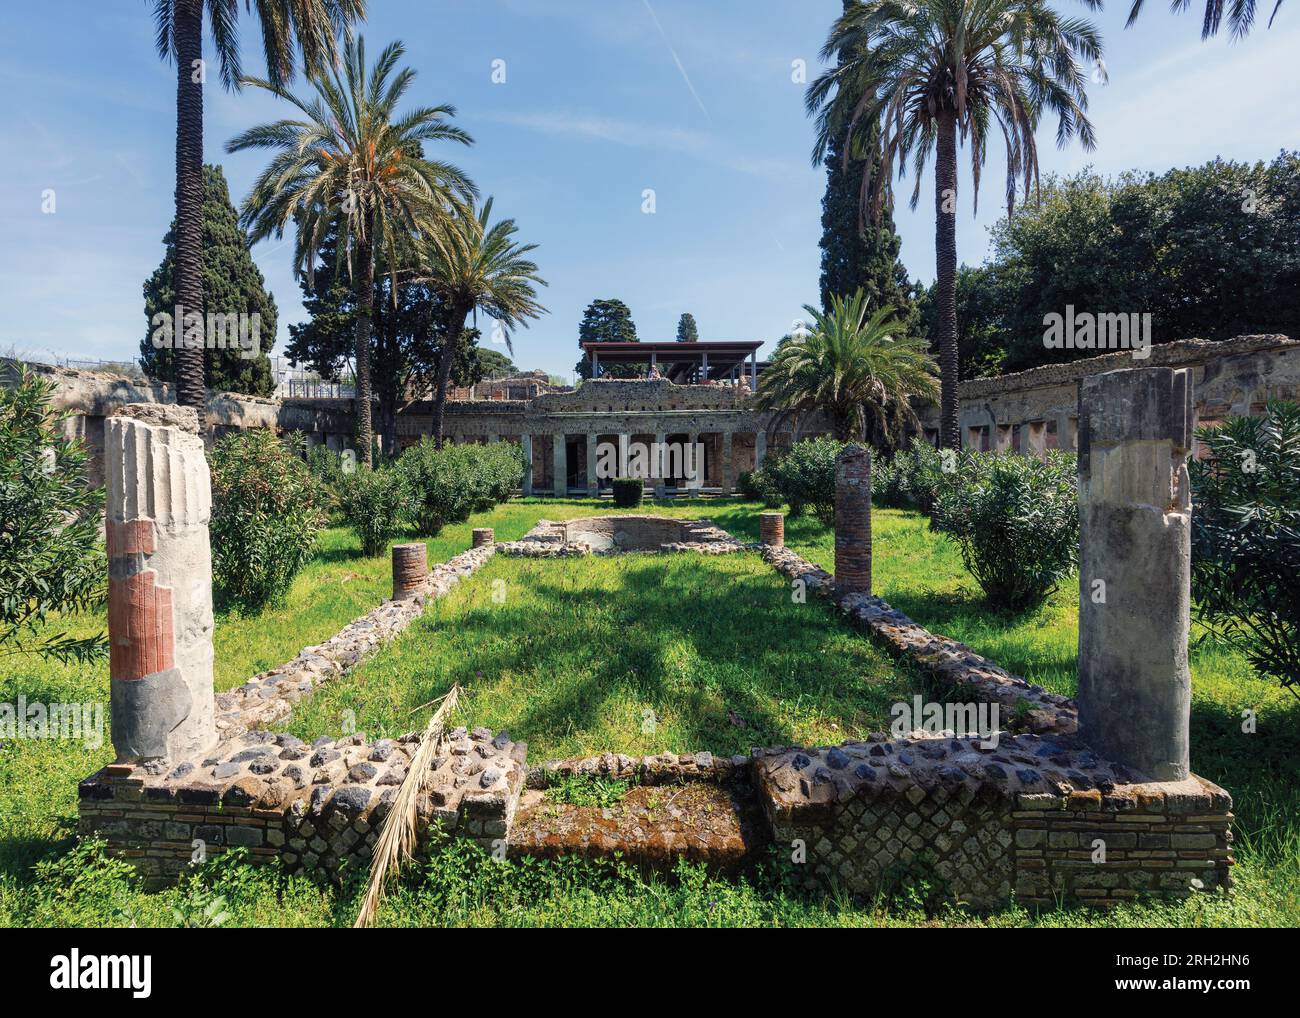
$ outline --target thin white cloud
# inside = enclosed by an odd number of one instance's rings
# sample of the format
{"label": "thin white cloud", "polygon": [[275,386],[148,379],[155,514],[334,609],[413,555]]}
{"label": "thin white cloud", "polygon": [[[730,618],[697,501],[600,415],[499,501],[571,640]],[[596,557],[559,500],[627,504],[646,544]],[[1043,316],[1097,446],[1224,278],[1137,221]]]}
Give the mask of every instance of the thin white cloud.
{"label": "thin white cloud", "polygon": [[802,177],[805,163],[800,159],[785,160],[739,154],[710,135],[690,129],[647,124],[589,114],[558,111],[536,111],[521,113],[487,113],[480,115],[483,119],[556,136],[581,138],[624,146],[679,153],[750,176],[772,179],[788,179]]}
{"label": "thin white cloud", "polygon": [[654,10],[648,0],[643,0],[644,5],[661,37],[670,53],[677,68],[695,101],[708,120],[712,123],[710,114],[702,101],[676,51],[669,40]]}

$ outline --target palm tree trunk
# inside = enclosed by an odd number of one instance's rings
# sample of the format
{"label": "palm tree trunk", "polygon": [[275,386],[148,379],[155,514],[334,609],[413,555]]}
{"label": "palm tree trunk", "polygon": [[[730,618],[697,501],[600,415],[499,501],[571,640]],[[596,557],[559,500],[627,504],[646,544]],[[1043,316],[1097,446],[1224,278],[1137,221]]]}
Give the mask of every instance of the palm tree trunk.
{"label": "palm tree trunk", "polygon": [[960,449],[959,414],[957,390],[959,377],[956,312],[956,247],[955,224],[957,187],[956,132],[955,114],[951,111],[941,111],[938,116],[936,146],[936,323],[940,368],[940,448]]}
{"label": "palm tree trunk", "polygon": [[373,465],[372,387],[370,368],[370,340],[374,297],[373,215],[369,215],[357,244],[357,266],[355,276],[355,296],[358,311],[355,324],[356,397],[355,404],[358,453],[368,468]]}
{"label": "palm tree trunk", "polygon": [[443,427],[446,398],[452,364],[459,351],[459,346],[464,334],[464,324],[468,318],[469,312],[457,307],[453,307],[449,316],[450,325],[446,331],[446,338],[440,361],[437,385],[432,413],[432,431],[436,448],[441,449],[443,445]]}
{"label": "palm tree trunk", "polygon": [[184,317],[173,323],[175,378],[177,403],[199,409],[201,427],[205,401],[204,348],[189,345],[185,319],[197,313],[202,321],[204,311],[202,225],[204,189],[203,167],[202,24],[202,0],[178,0],[174,15],[174,29],[177,53],[176,218],[174,285],[177,303]]}

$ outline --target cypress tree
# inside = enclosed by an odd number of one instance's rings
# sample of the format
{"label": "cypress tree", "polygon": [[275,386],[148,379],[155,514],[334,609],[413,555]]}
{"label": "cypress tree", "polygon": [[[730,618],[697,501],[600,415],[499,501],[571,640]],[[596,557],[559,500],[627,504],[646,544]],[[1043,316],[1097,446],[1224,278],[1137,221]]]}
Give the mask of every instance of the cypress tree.
{"label": "cypress tree", "polygon": [[[265,290],[264,278],[253,260],[220,166],[204,165],[203,245],[204,257],[203,271],[204,311],[210,314],[259,315],[257,356],[245,357],[238,347],[238,333],[234,338],[234,348],[204,350],[206,386],[213,390],[269,397],[274,390],[274,379],[267,355],[276,340],[277,310],[273,296]],[[164,237],[165,253],[161,264],[144,283],[146,331],[140,346],[140,364],[145,373],[154,379],[171,380],[174,376],[175,349],[154,347],[155,315],[162,313],[174,316],[176,303],[174,279],[176,250],[175,221]],[[182,333],[182,322],[172,322],[173,343],[180,345]]]}

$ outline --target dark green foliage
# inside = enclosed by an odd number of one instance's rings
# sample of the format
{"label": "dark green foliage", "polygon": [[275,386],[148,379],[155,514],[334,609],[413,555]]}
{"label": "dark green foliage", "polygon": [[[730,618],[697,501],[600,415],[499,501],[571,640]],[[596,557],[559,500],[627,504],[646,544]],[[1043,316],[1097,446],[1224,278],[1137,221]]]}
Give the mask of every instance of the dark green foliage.
{"label": "dark green foliage", "polygon": [[[636,328],[626,304],[619,299],[598,299],[591,302],[585,310],[579,331],[579,345],[588,342],[639,342]],[[645,365],[616,365],[602,366],[602,372],[611,377],[632,378],[645,373]],[[575,370],[581,378],[587,379],[591,377],[590,358],[584,349]]]}
{"label": "dark green foliage", "polygon": [[1171,170],[1159,176],[1130,172],[1109,180],[1087,171],[1069,178],[1049,178],[1043,185],[1041,201],[1020,208],[1012,219],[1002,219],[993,229],[994,253],[989,267],[974,272],[959,321],[966,320],[972,350],[1007,348],[1005,370],[1012,371],[1090,355],[1088,350],[1050,350],[1043,347],[1044,316],[1073,304],[1078,312],[1151,312],[1153,341],[1159,343],[1195,337],[1220,340],[1247,333],[1300,334],[1300,152],[1282,152],[1270,163],[1248,164],[1216,160],[1198,167]]}
{"label": "dark green foliage", "polygon": [[403,474],[393,466],[369,468],[359,463],[354,471],[343,476],[338,488],[339,511],[348,526],[356,533],[362,544],[364,554],[371,557],[382,555],[390,541],[402,532],[410,501],[409,491]]}
{"label": "dark green foliage", "polygon": [[947,488],[963,457],[969,462],[971,454],[945,453],[920,438],[913,438],[908,448],[897,453],[891,461],[873,463],[873,503],[882,506],[916,509],[926,515],[930,515],[941,492]]}
{"label": "dark green foliage", "polygon": [[328,518],[328,497],[302,457],[300,439],[286,443],[269,430],[259,429],[232,433],[219,442],[210,456],[213,502],[210,526],[214,590],[220,603],[248,611],[259,611],[268,606],[282,604],[295,576],[313,554],[319,532]]}
{"label": "dark green foliage", "polygon": [[95,608],[103,602],[108,567],[99,541],[105,491],[88,486],[86,472],[87,454],[81,442],[67,438],[63,425],[70,415],[53,409],[54,383],[21,369],[0,383],[0,654],[33,653],[62,661],[86,661],[105,655],[108,645],[103,633],[83,639],[45,630],[44,623],[56,615]]}
{"label": "dark green foliage", "polygon": [[[848,297],[861,288],[866,294],[872,309],[890,305],[905,325],[907,334],[913,334],[917,323],[912,284],[899,257],[901,241],[895,232],[891,209],[882,209],[879,223],[860,228],[860,196],[865,160],[850,160],[846,166],[842,158],[841,139],[837,136],[830,142],[824,163],[827,169],[827,181],[822,203],[820,298],[823,311],[829,312],[833,296]],[[868,141],[868,147],[874,148],[874,141]]]}
{"label": "dark green foliage", "polygon": [[[445,305],[434,287],[399,281],[394,303],[391,274],[383,254],[377,256],[369,353],[370,368],[376,402],[376,429],[388,454],[396,454],[396,414],[409,391],[427,391],[437,380],[449,331]],[[351,378],[355,357],[355,327],[357,307],[354,285],[345,267],[337,264],[336,235],[332,233],[321,243],[320,259],[310,280],[302,278],[303,304],[310,320],[289,326],[291,339],[285,352],[295,364],[306,365],[327,380]],[[483,378],[488,365],[500,366],[502,355],[477,346],[478,331],[470,329],[457,346],[449,378],[457,386],[469,386]]]}
{"label": "dark green foliage", "polygon": [[1192,462],[1193,512],[1192,592],[1198,619],[1240,650],[1258,672],[1274,677],[1300,696],[1300,403],[1273,402],[1263,418],[1235,417],[1218,428],[1200,428],[1196,438],[1209,452],[1209,459]]}
{"label": "dark green foliage", "polygon": [[931,521],[931,528],[949,537],[959,546],[966,569],[972,573],[992,606],[1017,612],[1041,605],[1077,566],[1079,527],[1075,456],[1051,450],[1043,461],[1029,456],[964,452],[959,456],[958,469],[938,495]]}
{"label": "dark green foliage", "polygon": [[628,508],[640,506],[643,500],[644,482],[639,478],[627,478],[621,477],[612,479],[611,485],[614,503],[617,507]]}
{"label": "dark green foliage", "polygon": [[791,517],[800,517],[806,508],[811,508],[819,520],[828,527],[834,525],[835,479],[835,459],[846,443],[827,436],[797,442],[781,456],[775,457],[757,473],[754,483],[769,505],[773,502],[772,493],[776,493],[788,504]]}
{"label": "dark green foliage", "polygon": [[[259,350],[256,357],[244,358],[238,349],[204,349],[205,383],[209,389],[261,396],[271,396],[275,386],[268,357],[276,338],[277,310],[274,298],[266,290],[263,277],[253,260],[220,166],[204,165],[205,195],[203,209],[203,295],[205,313],[260,315]],[[165,381],[174,380],[174,349],[156,349],[153,342],[155,314],[175,314],[176,293],[173,281],[176,249],[174,221],[164,238],[165,254],[161,264],[144,284],[146,331],[140,346],[140,365],[148,376]],[[179,323],[174,323],[175,341],[179,341]]]}
{"label": "dark green foliage", "polygon": [[524,468],[522,449],[512,442],[500,442],[481,445],[445,445],[440,451],[432,439],[425,438],[417,445],[403,452],[394,467],[404,480],[408,496],[407,516],[418,534],[435,537],[445,525],[464,522],[472,513],[485,511],[507,500],[522,481]]}
{"label": "dark green foliage", "polygon": [[677,326],[676,341],[681,342],[699,342],[699,337],[697,325],[693,315],[688,312],[681,315]]}
{"label": "dark green foliage", "polygon": [[[961,379],[991,377],[1002,373],[1007,353],[1007,338],[1003,323],[1004,299],[1005,293],[1002,268],[997,265],[986,265],[974,268],[963,264],[956,272],[956,304],[957,338]],[[932,285],[922,290],[918,302],[921,335],[936,336],[936,288]],[[1042,328],[1035,334],[1041,336]]]}

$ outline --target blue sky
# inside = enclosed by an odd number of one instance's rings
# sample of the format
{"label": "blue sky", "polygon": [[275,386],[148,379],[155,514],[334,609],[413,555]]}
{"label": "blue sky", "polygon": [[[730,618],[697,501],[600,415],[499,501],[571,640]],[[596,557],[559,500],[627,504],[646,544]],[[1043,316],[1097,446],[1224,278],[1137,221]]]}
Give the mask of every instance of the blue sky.
{"label": "blue sky", "polygon": [[[516,362],[568,375],[577,357],[577,329],[584,306],[598,296],[628,302],[642,339],[672,339],[680,312],[693,312],[704,340],[776,340],[817,296],[822,170],[808,163],[812,135],[791,61],[805,59],[812,77],[837,0],[372,0],[365,34],[372,52],[400,37],[417,75],[412,101],[454,104],[476,145],[438,153],[460,164],[538,249],[549,314],[516,336]],[[36,9],[7,5],[0,17],[0,80],[6,99],[0,115],[0,278],[5,304],[0,350],[107,359],[132,358],[145,328],[141,287],[162,256],[161,239],[172,217],[175,72],[156,57],[147,0],[55,0]],[[1054,147],[1054,121],[1040,131],[1042,171],[1164,169],[1213,159],[1264,160],[1300,141],[1300,6],[1285,3],[1274,26],[1237,43],[1199,41],[1199,10],[1176,16],[1151,3],[1134,29],[1122,29],[1127,3],[1095,16],[1105,39],[1110,82],[1093,88],[1091,112],[1100,140],[1094,153]],[[225,93],[212,75],[206,95],[206,158],[223,163],[237,203],[266,158],[258,153],[225,156],[224,142],[248,125],[280,116],[282,105],[256,91]],[[1001,149],[991,145],[978,219],[971,216],[969,179],[962,177],[958,256],[968,264],[983,261],[1002,192]],[[302,311],[287,241],[259,244],[253,253],[281,310],[277,354]],[[933,222],[927,178],[918,212],[896,210],[904,262],[915,278],[934,278]],[[254,22],[244,17],[245,70],[261,72]],[[43,215],[40,196],[49,187],[57,194],[57,212]],[[655,190],[655,214],[642,213],[644,190]],[[494,60],[505,60],[506,82],[492,83]]]}

